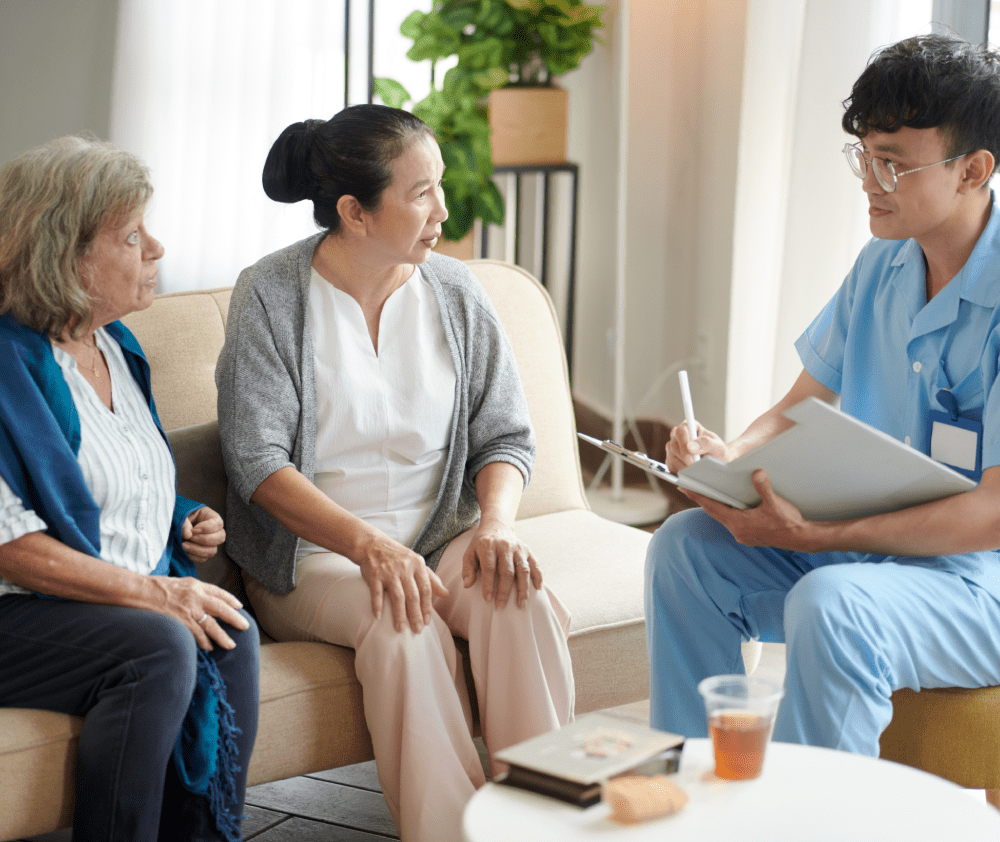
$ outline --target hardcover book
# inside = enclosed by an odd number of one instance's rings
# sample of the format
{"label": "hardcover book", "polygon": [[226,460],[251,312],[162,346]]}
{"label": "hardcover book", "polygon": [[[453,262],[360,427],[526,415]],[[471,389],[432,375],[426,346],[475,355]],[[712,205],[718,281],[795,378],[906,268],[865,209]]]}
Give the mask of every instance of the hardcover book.
{"label": "hardcover book", "polygon": [[625,774],[663,774],[677,771],[684,738],[676,734],[649,728],[628,714],[605,711],[583,715],[567,726],[523,742],[497,753],[495,758],[509,765],[508,773],[496,782],[530,790],[584,807],[600,801],[602,784],[611,778]]}

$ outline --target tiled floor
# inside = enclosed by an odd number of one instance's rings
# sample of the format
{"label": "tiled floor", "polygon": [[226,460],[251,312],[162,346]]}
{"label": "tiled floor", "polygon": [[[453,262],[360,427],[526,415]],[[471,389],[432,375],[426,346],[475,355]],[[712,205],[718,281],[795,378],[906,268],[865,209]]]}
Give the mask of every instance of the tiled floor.
{"label": "tiled floor", "polygon": [[[244,839],[259,842],[368,842],[399,838],[381,792],[374,761],[250,788],[247,795],[248,818],[244,823]],[[480,738],[476,743],[485,767],[486,751]]]}
{"label": "tiled floor", "polygon": [[265,842],[363,842],[399,838],[381,792],[373,761],[316,774],[253,787],[247,794],[247,819],[244,823],[244,839]]}

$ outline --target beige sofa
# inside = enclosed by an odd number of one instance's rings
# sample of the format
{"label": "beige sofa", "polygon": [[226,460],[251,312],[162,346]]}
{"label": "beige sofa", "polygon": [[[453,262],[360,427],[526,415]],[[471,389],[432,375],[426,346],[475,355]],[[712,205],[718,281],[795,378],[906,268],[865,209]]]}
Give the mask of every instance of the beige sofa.
{"label": "beige sofa", "polygon": [[[517,528],[539,559],[546,578],[573,615],[569,642],[576,682],[576,713],[644,699],[649,695],[642,598],[644,554],[650,534],[601,519],[587,508],[580,472],[574,418],[561,339],[553,307],[544,289],[523,270],[494,261],[471,261],[470,265],[494,302],[513,343],[537,435],[538,454],[533,479],[522,500]],[[352,650],[326,644],[265,642],[262,651],[260,727],[248,774],[252,785],[368,760],[373,754],[361,707],[361,689],[354,674]],[[153,306],[126,319],[150,358],[156,407],[176,453],[180,492],[224,512],[225,486],[216,422],[215,361],[223,343],[230,289],[159,296]],[[0,840],[10,840],[67,827],[71,822],[74,786],[74,761],[81,720],[67,715],[24,709],[0,709]],[[221,553],[203,566],[201,575],[242,595],[238,571]]]}

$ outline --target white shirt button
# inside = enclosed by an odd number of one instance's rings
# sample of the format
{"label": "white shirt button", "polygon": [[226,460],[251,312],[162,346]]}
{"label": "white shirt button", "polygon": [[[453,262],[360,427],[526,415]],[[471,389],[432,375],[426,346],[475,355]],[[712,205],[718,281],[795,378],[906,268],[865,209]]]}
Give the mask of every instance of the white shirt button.
{"label": "white shirt button", "polygon": [[914,371],[915,372],[919,373],[920,372],[922,368],[922,364],[918,361],[917,361],[913,363],[912,367]]}

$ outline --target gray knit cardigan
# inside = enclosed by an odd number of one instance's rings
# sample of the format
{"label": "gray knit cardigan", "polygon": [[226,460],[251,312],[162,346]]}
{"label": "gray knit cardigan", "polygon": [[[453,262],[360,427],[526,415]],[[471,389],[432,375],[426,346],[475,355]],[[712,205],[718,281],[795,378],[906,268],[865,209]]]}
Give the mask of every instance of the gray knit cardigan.
{"label": "gray knit cardigan", "polygon": [[[241,273],[231,298],[225,341],[216,369],[219,427],[228,479],[226,550],[231,559],[272,592],[283,595],[294,589],[297,537],[249,499],[263,480],[282,467],[292,466],[313,481],[316,433],[316,392],[313,344],[307,315],[312,257],[324,235],[320,233],[267,256]],[[504,461],[516,466],[528,482],[535,452],[534,435],[513,352],[492,303],[473,274],[460,261],[434,254],[420,267],[438,299],[446,338],[457,375],[449,448],[441,487],[432,511],[412,547],[433,569],[448,542],[472,526],[480,517],[473,478],[489,462]]]}

